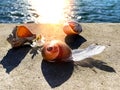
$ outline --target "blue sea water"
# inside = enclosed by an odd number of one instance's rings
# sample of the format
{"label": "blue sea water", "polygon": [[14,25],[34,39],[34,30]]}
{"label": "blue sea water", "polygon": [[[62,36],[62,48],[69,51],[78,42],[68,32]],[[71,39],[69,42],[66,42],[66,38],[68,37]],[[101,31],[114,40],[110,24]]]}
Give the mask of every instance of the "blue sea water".
{"label": "blue sea water", "polygon": [[[79,22],[91,23],[98,22],[104,22],[119,23],[120,21],[120,0],[69,0],[73,2],[68,6],[71,8],[65,8],[65,10],[70,9],[70,12],[65,12],[66,16],[67,14],[66,18],[69,18],[75,20]],[[35,22],[36,18],[39,17],[38,13],[36,11],[28,1],[29,0],[0,0],[0,23],[20,23]]]}
{"label": "blue sea water", "polygon": [[24,23],[33,21],[32,18],[34,16],[33,13],[28,12],[31,11],[32,11],[31,5],[26,1],[28,0],[0,0],[0,23]]}
{"label": "blue sea water", "polygon": [[120,22],[120,0],[74,0],[77,2],[74,2],[73,6],[75,7],[71,10],[75,13],[74,14],[73,16],[76,16],[72,18],[74,19],[77,18],[79,16],[83,17],[77,21],[84,22],[109,22],[116,23]]}

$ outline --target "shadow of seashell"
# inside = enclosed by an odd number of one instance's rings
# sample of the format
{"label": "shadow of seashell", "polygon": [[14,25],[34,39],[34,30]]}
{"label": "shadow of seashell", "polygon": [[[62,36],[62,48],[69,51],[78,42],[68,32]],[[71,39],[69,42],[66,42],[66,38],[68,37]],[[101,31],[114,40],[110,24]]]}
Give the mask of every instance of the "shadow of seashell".
{"label": "shadow of seashell", "polygon": [[58,63],[54,62],[55,63],[48,62],[44,60],[43,60],[41,64],[41,66],[42,72],[45,78],[49,85],[53,88],[57,87],[61,85],[70,78],[73,72],[74,68],[74,66],[72,62],[68,62],[64,63],[66,62],[62,63]]}
{"label": "shadow of seashell", "polygon": [[18,48],[14,48],[10,49],[0,62],[0,64],[2,64],[4,68],[5,68],[7,73],[9,74],[12,70],[18,66],[24,58],[31,48],[32,47],[25,45],[27,46],[23,46]]}
{"label": "shadow of seashell", "polygon": [[81,44],[87,41],[85,38],[80,35],[74,34],[76,35],[68,35],[65,37],[65,41],[68,46],[72,49],[76,49],[80,47]]}

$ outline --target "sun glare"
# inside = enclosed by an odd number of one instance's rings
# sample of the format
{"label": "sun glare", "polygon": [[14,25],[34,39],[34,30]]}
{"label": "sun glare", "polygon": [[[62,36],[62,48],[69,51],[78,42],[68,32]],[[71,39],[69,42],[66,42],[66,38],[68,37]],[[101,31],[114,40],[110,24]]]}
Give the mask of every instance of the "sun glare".
{"label": "sun glare", "polygon": [[64,17],[64,10],[67,5],[69,2],[69,0],[29,0],[32,6],[32,8],[36,10],[36,13],[40,16],[37,18],[37,22],[48,23],[58,23],[64,21],[65,17],[64,19],[65,15]]}

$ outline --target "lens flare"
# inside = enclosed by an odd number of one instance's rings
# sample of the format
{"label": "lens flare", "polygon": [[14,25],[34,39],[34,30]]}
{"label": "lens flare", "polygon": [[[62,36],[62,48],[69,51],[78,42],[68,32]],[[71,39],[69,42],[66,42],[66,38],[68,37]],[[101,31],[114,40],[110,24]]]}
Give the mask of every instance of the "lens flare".
{"label": "lens flare", "polygon": [[64,10],[69,3],[71,1],[67,0],[28,0],[32,7],[32,8],[36,10],[36,12],[39,16],[37,19],[38,22],[47,23],[57,23],[61,22],[65,20],[65,16],[64,12],[66,12]]}

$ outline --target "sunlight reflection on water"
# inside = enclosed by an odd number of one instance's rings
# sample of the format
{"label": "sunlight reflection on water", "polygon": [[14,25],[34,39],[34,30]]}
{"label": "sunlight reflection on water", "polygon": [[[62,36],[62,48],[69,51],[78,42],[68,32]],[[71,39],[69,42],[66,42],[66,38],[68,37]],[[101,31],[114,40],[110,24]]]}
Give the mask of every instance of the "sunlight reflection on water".
{"label": "sunlight reflection on water", "polygon": [[37,22],[48,23],[55,23],[64,22],[66,19],[65,10],[67,7],[67,12],[66,10],[67,13],[71,11],[68,11],[69,5],[71,1],[69,0],[29,0],[30,3],[33,9],[34,8],[35,9],[37,14],[39,15],[36,19]]}

